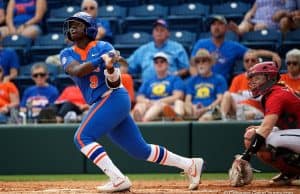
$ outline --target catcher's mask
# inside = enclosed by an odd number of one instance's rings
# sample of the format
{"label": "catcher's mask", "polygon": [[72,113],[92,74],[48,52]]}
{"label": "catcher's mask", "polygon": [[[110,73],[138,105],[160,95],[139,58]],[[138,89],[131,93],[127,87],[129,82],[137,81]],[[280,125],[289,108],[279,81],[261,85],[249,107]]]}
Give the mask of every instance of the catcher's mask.
{"label": "catcher's mask", "polygon": [[[248,83],[248,85],[252,93],[253,97],[257,97],[264,94],[268,93],[270,89],[273,85],[277,83],[280,78],[279,71],[277,66],[274,62],[270,61],[266,62],[258,63],[249,69],[247,73]],[[254,79],[256,75],[263,75],[266,77],[266,81],[262,82],[264,83],[259,83]]]}
{"label": "catcher's mask", "polygon": [[73,40],[70,34],[70,22],[77,22],[84,23],[85,25],[85,35],[90,38],[90,39],[95,40],[98,30],[97,26],[96,21],[92,16],[85,12],[79,12],[70,17],[65,20],[63,26],[63,32],[66,37],[71,41],[73,41]]}

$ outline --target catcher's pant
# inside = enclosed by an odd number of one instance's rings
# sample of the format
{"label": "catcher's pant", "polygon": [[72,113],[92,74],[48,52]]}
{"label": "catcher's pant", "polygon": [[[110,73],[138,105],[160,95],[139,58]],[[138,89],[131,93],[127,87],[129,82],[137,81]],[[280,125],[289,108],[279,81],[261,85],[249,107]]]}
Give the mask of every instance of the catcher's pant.
{"label": "catcher's pant", "polygon": [[295,152],[296,153],[300,153],[300,129],[292,129],[282,130],[278,130],[278,128],[274,128],[267,138],[266,139],[266,144],[269,145],[270,145],[276,148],[277,147],[287,148]]}
{"label": "catcher's pant", "polygon": [[83,119],[79,127],[76,132],[74,137],[74,141],[76,145],[79,150],[83,147],[89,144],[106,135],[116,144],[130,155],[138,159],[146,160],[149,156],[151,152],[151,146],[145,142],[137,126],[130,115],[130,100],[127,92],[124,88],[120,88],[113,91],[113,92],[92,105],[87,115]]}

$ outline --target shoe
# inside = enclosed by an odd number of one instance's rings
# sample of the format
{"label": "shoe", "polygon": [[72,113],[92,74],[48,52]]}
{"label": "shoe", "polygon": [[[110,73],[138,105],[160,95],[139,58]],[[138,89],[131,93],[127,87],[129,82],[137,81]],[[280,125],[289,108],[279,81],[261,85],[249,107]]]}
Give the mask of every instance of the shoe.
{"label": "shoe", "polygon": [[201,158],[193,158],[192,161],[193,162],[191,166],[186,173],[188,177],[190,184],[188,189],[191,190],[196,190],[201,182],[201,178],[204,162],[205,161]]}
{"label": "shoe", "polygon": [[111,193],[116,192],[125,191],[129,190],[132,185],[132,184],[128,178],[128,177],[125,176],[124,178],[118,178],[114,181],[110,181],[104,185],[96,187],[96,190],[99,192],[104,192]]}
{"label": "shoe", "polygon": [[177,121],[182,121],[183,119],[179,116],[177,114],[174,110],[170,105],[165,105],[163,108],[163,117],[166,118],[168,119],[166,120]]}
{"label": "shoe", "polygon": [[290,176],[286,174],[282,173],[281,173],[277,175],[271,179],[270,184],[275,185],[290,185],[291,182],[294,177],[295,176]]}

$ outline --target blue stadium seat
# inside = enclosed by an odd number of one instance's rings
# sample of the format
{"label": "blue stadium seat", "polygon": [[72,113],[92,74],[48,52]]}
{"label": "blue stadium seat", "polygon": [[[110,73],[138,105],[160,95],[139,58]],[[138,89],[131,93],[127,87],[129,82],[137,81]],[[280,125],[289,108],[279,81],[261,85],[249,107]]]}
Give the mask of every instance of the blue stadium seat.
{"label": "blue stadium seat", "polygon": [[15,35],[9,35],[11,36],[6,36],[2,41],[2,43],[3,47],[7,47],[11,48],[15,50],[18,56],[20,61],[20,65],[22,65],[27,64],[30,60],[29,50],[32,43],[32,39],[24,37],[25,36]]}
{"label": "blue stadium seat", "polygon": [[196,33],[188,31],[182,30],[183,31],[177,30],[179,31],[170,31],[170,39],[175,41],[181,43],[186,50],[189,55],[191,50],[191,49],[194,44],[196,40]]}
{"label": "blue stadium seat", "polygon": [[20,75],[16,77],[13,81],[13,82],[17,87],[19,91],[20,97],[21,99],[26,88],[35,84],[30,75],[28,77],[27,75],[25,76]]}
{"label": "blue stadium seat", "polygon": [[146,4],[159,4],[165,6],[173,6],[181,4],[185,2],[185,0],[162,0],[164,1],[160,0],[146,0]]}
{"label": "blue stadium seat", "polygon": [[287,32],[284,37],[284,40],[283,40],[281,45],[279,49],[281,57],[285,57],[285,54],[290,50],[294,48],[300,49],[300,29],[297,30],[293,31],[291,31]]}
{"label": "blue stadium seat", "polygon": [[46,22],[47,24],[47,28],[48,32],[56,32],[61,33],[63,28],[63,21],[67,18],[71,16],[77,12],[81,10],[80,7],[81,6],[65,6],[60,8],[52,9],[51,8],[49,16],[50,15]]}
{"label": "blue stadium seat", "polygon": [[216,4],[212,5],[212,12],[213,14],[217,14],[224,15],[224,16],[228,21],[232,20],[237,23],[239,23],[241,22],[243,18],[245,13],[251,8],[251,5],[252,4],[239,1],[231,1],[224,3],[220,4]]}
{"label": "blue stadium seat", "polygon": [[152,40],[152,36],[148,33],[144,32],[128,32],[128,33],[117,35],[115,37],[115,42],[114,47],[121,52],[121,55],[126,58],[130,56],[134,50],[135,50],[140,46],[151,41]]}
{"label": "blue stadium seat", "polygon": [[31,58],[31,59],[33,62],[38,61],[43,61],[50,55],[52,55],[59,54],[59,53],[65,46],[65,38],[63,34],[61,32],[60,34],[56,33],[51,33],[44,35],[40,36],[35,40],[33,45],[30,50]]}
{"label": "blue stadium seat", "polygon": [[170,7],[170,11],[169,15],[167,19],[169,23],[170,29],[179,30],[184,30],[195,31],[196,33],[200,32],[204,30],[203,25],[203,18],[207,16],[209,13],[209,6],[198,3],[191,3],[189,4],[184,4],[173,6]]}
{"label": "blue stadium seat", "polygon": [[127,8],[116,5],[105,5],[107,6],[102,6],[98,8],[98,17],[103,18],[109,21],[114,35],[121,32],[121,28],[120,26],[123,20],[127,15]]}
{"label": "blue stadium seat", "polygon": [[[140,6],[140,5],[144,4],[144,1],[140,0],[108,0],[107,4],[110,5],[116,5],[126,7]],[[99,3],[99,0],[98,1]]]}
{"label": "blue stadium seat", "polygon": [[122,25],[123,30],[126,32],[140,31],[144,31],[150,33],[152,32],[153,24],[158,18],[166,18],[168,14],[168,8],[164,6],[162,6],[158,4],[148,4],[150,5],[145,5],[133,7],[130,7],[128,11],[128,15],[125,19],[123,24]]}
{"label": "blue stadium seat", "polygon": [[282,35],[280,31],[276,30],[268,29],[270,30],[263,30],[247,32],[241,36],[241,40],[240,42],[246,46],[255,49],[266,49],[271,50],[277,52],[280,45],[281,45]]}

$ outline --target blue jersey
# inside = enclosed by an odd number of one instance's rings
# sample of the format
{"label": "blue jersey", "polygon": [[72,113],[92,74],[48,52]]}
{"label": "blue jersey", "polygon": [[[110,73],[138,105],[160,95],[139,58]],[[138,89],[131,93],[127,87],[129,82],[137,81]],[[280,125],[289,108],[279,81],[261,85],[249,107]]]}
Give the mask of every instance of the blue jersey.
{"label": "blue jersey", "polygon": [[[82,77],[77,77],[73,76],[71,77],[74,81],[79,87],[85,99],[88,104],[92,104],[101,98],[102,95],[109,90],[105,82],[105,77],[104,72],[105,66],[104,62],[92,72]],[[85,49],[81,49],[75,46],[62,50],[60,54],[61,62],[65,70],[72,61],[77,61],[81,64],[88,61],[98,58],[102,55],[114,49],[113,48],[112,45],[106,42],[102,41],[91,41]]]}
{"label": "blue jersey", "polygon": [[195,104],[202,104],[203,106],[207,106],[211,104],[212,102],[216,100],[218,94],[223,94],[227,89],[227,83],[223,76],[214,73],[212,76],[208,77],[201,77],[200,75],[191,77],[187,82],[186,90],[186,94],[188,94],[192,96],[192,103]]}
{"label": "blue jersey", "polygon": [[11,68],[15,68],[18,69],[19,67],[19,59],[17,54],[13,49],[7,48],[3,48],[1,49],[0,50],[0,65],[2,68],[4,72],[4,76],[8,75],[10,74],[10,70]]}

